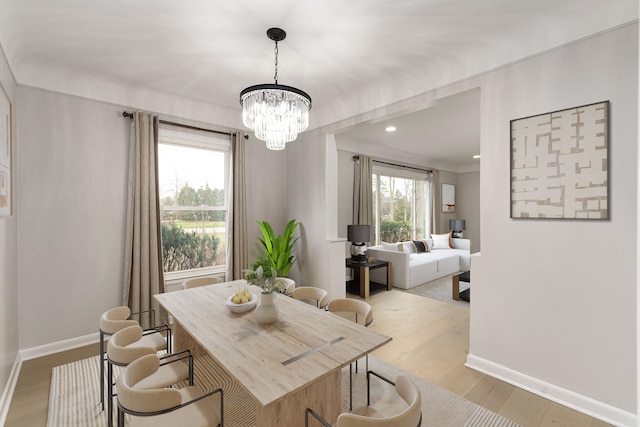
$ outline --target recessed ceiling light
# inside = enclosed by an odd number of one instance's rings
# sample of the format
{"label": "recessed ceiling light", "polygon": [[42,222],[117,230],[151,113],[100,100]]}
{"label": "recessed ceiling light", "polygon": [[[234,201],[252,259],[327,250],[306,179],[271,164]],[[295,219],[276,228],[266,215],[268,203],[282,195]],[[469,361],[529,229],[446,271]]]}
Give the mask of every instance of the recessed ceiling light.
{"label": "recessed ceiling light", "polygon": [[474,159],[478,159],[482,156],[478,155],[474,155],[473,157]]}
{"label": "recessed ceiling light", "polygon": [[388,132],[392,132],[396,131],[396,127],[394,126],[389,126],[384,129]]}

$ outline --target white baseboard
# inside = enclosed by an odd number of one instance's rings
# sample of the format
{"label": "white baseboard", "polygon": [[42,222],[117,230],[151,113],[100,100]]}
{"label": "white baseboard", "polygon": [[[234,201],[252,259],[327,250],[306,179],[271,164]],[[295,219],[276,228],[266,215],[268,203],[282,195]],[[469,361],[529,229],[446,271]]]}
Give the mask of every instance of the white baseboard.
{"label": "white baseboard", "polygon": [[465,366],[493,377],[577,411],[619,427],[633,427],[638,425],[638,419],[637,415],[605,403],[574,392],[570,390],[551,384],[479,357],[469,354]]}
{"label": "white baseboard", "polygon": [[21,368],[22,363],[22,359],[20,353],[18,353],[15,360],[7,382],[4,390],[0,399],[0,425],[4,426],[6,424],[6,420],[10,405],[13,395],[18,379]]}
{"label": "white baseboard", "polygon": [[20,355],[23,360],[29,360],[40,357],[65,351],[92,344],[98,343],[100,338],[99,332],[98,332],[83,336],[60,341],[47,344],[26,349],[20,350]]}

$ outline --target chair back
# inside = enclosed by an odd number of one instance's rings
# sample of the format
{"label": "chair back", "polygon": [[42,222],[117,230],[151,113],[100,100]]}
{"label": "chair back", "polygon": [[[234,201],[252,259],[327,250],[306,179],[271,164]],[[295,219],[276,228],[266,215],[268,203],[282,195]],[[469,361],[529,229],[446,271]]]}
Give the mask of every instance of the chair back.
{"label": "chair back", "polygon": [[[338,298],[338,299],[331,300],[327,306],[327,310],[331,312],[344,312],[353,313],[357,316],[355,319],[357,323],[362,323],[365,327],[371,324],[373,320],[373,313],[371,305],[364,301],[350,298]],[[358,316],[360,316],[360,320],[359,322]]]}
{"label": "chair back", "polygon": [[328,299],[328,295],[327,291],[321,288],[309,286],[295,287],[292,293],[293,298],[301,300],[311,300],[315,301],[318,308],[323,308],[326,306]]}
{"label": "chair back", "polygon": [[127,410],[142,413],[148,413],[162,411],[179,406],[182,402],[182,398],[181,394],[177,389],[169,388],[164,388],[145,390],[139,390],[135,388],[136,384],[153,374],[159,369],[159,359],[157,355],[153,354],[143,356],[125,367],[116,380],[116,385],[119,404]]}
{"label": "chair back", "polygon": [[112,334],[126,327],[139,324],[136,320],[128,319],[131,314],[129,307],[125,306],[120,306],[111,309],[102,314],[100,318],[100,329],[107,334]]}
{"label": "chair back", "polygon": [[422,412],[421,407],[422,401],[420,392],[416,385],[405,375],[399,374],[396,379],[396,393],[409,405],[406,409],[400,413],[394,416],[386,418],[376,418],[368,417],[351,413],[342,413],[338,418],[335,427],[360,427],[373,426],[396,427],[416,427],[421,425],[422,417]]}
{"label": "chair back", "polygon": [[295,281],[289,278],[278,278],[281,279],[286,285],[285,289],[283,292],[285,295],[290,296],[292,295],[293,291],[295,288]]}
{"label": "chair back", "polygon": [[223,281],[222,279],[214,277],[202,277],[198,278],[189,279],[185,280],[182,285],[184,289],[188,289],[203,286],[214,284],[222,283]]}
{"label": "chair back", "polygon": [[141,339],[143,335],[143,331],[141,327],[137,325],[133,325],[120,330],[112,335],[107,345],[107,355],[110,361],[119,365],[124,365],[132,362],[145,355],[152,354],[157,354],[154,348],[146,346],[129,346]]}

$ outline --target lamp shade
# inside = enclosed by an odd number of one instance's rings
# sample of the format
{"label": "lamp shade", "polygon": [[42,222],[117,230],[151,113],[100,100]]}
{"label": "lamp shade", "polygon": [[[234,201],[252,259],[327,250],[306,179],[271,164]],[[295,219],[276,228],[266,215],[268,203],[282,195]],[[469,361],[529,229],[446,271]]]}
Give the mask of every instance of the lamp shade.
{"label": "lamp shade", "polygon": [[466,226],[466,221],[464,220],[455,219],[453,220],[449,220],[449,230],[456,231],[464,231]]}
{"label": "lamp shade", "polygon": [[348,225],[348,241],[353,242],[371,242],[370,231],[370,225]]}

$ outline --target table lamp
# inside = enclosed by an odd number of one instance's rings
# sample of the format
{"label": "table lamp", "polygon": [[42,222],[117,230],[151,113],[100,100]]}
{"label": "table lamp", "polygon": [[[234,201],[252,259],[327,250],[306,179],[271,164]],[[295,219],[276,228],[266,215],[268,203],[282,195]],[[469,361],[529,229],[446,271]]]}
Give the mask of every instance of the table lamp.
{"label": "table lamp", "polygon": [[348,240],[352,243],[350,251],[353,263],[365,263],[367,260],[367,251],[366,242],[370,242],[371,239],[370,234],[370,225],[348,225]]}
{"label": "table lamp", "polygon": [[464,232],[466,226],[466,222],[465,220],[453,219],[454,220],[449,220],[449,228],[451,232],[452,230],[452,237],[457,238],[463,238],[463,230]]}

